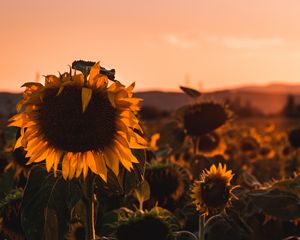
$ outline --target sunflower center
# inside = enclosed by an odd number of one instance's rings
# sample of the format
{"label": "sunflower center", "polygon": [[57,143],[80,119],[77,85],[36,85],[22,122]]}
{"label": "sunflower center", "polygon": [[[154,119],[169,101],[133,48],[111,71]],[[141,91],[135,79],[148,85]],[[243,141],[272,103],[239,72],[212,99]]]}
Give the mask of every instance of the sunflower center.
{"label": "sunflower center", "polygon": [[207,206],[211,208],[220,208],[222,207],[228,202],[229,198],[229,192],[230,192],[226,181],[222,179],[212,179],[214,180],[209,180],[201,184],[201,196],[203,200],[206,205]]}
{"label": "sunflower center", "polygon": [[102,150],[111,144],[114,138],[116,131],[116,110],[111,104],[106,95],[102,93],[97,93],[93,92],[88,106],[84,114],[82,111],[81,88],[69,86],[64,88],[64,89],[60,95],[56,96],[58,90],[57,88],[53,88],[45,90],[45,94],[43,102],[39,107],[37,113],[37,119],[41,132],[52,147],[65,151],[72,152],[84,152],[90,150]]}

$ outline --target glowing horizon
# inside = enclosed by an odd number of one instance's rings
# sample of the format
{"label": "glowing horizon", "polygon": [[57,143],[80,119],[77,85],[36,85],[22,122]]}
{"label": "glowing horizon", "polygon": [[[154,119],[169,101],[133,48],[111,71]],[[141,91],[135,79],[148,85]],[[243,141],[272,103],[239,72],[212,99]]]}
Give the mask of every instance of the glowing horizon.
{"label": "glowing horizon", "polygon": [[20,86],[25,82],[34,81],[36,74],[45,75],[68,71],[68,64],[77,59],[96,61],[100,60],[105,68],[116,68],[116,78],[127,84],[136,82],[136,91],[153,89],[179,91],[179,84],[206,91],[252,85],[265,85],[276,82],[289,83],[300,83],[300,2],[296,0],[286,1],[282,0],[226,1],[219,0],[205,1],[185,0],[140,2],[132,0],[126,1],[98,1],[94,0],[82,1],[62,1],[14,0],[3,2],[0,11],[0,27],[1,31],[0,50],[1,54],[0,63],[0,91],[21,92]]}

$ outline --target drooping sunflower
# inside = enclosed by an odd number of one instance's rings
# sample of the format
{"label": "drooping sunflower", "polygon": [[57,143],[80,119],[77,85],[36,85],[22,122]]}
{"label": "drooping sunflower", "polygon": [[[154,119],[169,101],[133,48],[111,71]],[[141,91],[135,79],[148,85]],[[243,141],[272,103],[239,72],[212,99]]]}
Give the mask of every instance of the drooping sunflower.
{"label": "drooping sunflower", "polygon": [[26,157],[30,158],[27,164],[40,162],[45,160],[47,172],[53,167],[55,176],[60,162],[62,163],[62,174],[65,179],[71,179],[82,174],[86,177],[89,169],[94,173],[99,175],[106,182],[108,167],[118,176],[120,164],[129,171],[133,168],[133,163],[138,163],[137,158],[133,155],[131,148],[141,149],[146,148],[147,143],[134,129],[142,130],[134,113],[139,110],[140,98],[134,98],[132,91],[134,87],[134,83],[127,87],[116,81],[109,85],[108,77],[100,72],[100,64],[96,63],[90,70],[89,74],[64,73],[59,76],[49,75],[45,77],[45,85],[36,82],[25,83],[24,97],[17,105],[18,113],[10,119],[10,126],[16,126],[21,128],[21,134],[16,143],[15,148],[23,147],[27,152]]}
{"label": "drooping sunflower", "polygon": [[226,169],[226,165],[222,166],[220,163],[217,168],[214,164],[211,166],[209,171],[207,170],[202,173],[200,181],[195,181],[192,188],[191,199],[192,197],[193,202],[196,206],[197,210],[202,214],[206,214],[210,212],[214,213],[222,210],[229,204],[232,197],[233,196],[231,192],[232,188],[230,182],[233,176],[232,172],[231,170],[227,171]]}
{"label": "drooping sunflower", "polygon": [[183,121],[184,127],[188,135],[196,137],[204,135],[209,133],[221,127],[228,121],[232,119],[232,113],[225,105],[215,102],[204,102],[198,103],[193,105],[187,106],[183,114]]}
{"label": "drooping sunflower", "polygon": [[146,202],[146,206],[150,206],[152,207],[157,204],[162,207],[172,211],[182,203],[186,196],[186,192],[188,192],[189,188],[190,181],[189,176],[189,172],[183,167],[177,164],[169,162],[163,162],[153,161],[146,166],[145,176],[144,176],[148,183],[149,183],[151,195],[150,200]]}
{"label": "drooping sunflower", "polygon": [[[179,230],[180,226],[178,221],[176,217],[169,211],[165,209],[156,206],[150,210],[143,211],[137,210],[138,211],[133,211],[129,209],[123,208],[112,211],[116,217],[115,222],[104,222],[103,227],[113,239],[122,240],[162,240],[166,240],[173,239],[172,233]],[[106,219],[104,216],[104,221]]]}
{"label": "drooping sunflower", "polygon": [[217,155],[224,155],[224,154],[226,150],[226,145],[222,137],[216,132],[212,132],[212,133],[204,135],[199,137],[198,144],[198,152],[202,155],[206,157],[213,157]]}

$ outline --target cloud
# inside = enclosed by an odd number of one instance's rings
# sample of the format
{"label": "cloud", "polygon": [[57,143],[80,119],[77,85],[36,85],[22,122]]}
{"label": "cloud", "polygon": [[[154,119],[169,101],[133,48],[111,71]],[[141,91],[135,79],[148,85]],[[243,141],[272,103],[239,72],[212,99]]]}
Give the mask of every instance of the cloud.
{"label": "cloud", "polygon": [[282,44],[282,39],[278,38],[242,38],[228,37],[224,37],[223,40],[224,45],[230,48],[234,48],[243,49],[243,48],[250,49],[255,49],[263,47],[277,46]]}
{"label": "cloud", "polygon": [[267,47],[272,47],[281,45],[284,41],[280,38],[261,38],[241,37],[220,37],[210,36],[212,37],[208,37],[208,41],[212,43],[220,43],[229,48],[238,49],[250,49],[250,50],[262,48]]}
{"label": "cloud", "polygon": [[196,44],[194,42],[188,39],[183,38],[173,34],[167,34],[163,36],[163,38],[164,40],[171,45],[182,48],[187,49],[192,47]]}

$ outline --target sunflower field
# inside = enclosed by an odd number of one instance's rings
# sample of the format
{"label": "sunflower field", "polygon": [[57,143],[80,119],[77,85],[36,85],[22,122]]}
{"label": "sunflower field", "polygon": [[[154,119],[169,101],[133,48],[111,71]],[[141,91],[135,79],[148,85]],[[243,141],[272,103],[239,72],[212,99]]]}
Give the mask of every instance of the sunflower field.
{"label": "sunflower field", "polygon": [[261,240],[265,239],[280,240],[300,239],[300,178],[298,174],[300,166],[300,128],[296,121],[283,124],[266,120],[247,121],[239,118],[231,108],[224,103],[204,98],[200,92],[186,87],[179,88],[191,98],[191,103],[168,114],[149,119],[140,113],[141,99],[134,96],[134,84],[125,86],[115,78],[115,71],[104,69],[98,62],[74,61],[69,71],[58,75],[45,75],[45,83],[30,82],[24,83],[23,99],[16,105],[16,113],[1,124],[0,149],[0,240],[190,240]]}

